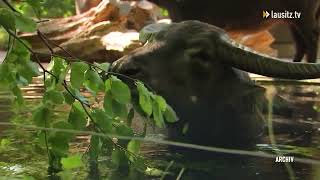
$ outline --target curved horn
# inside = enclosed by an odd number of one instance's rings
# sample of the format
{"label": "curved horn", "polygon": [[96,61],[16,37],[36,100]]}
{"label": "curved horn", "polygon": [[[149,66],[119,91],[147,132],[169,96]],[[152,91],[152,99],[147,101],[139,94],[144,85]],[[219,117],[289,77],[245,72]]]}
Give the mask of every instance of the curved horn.
{"label": "curved horn", "polygon": [[229,64],[232,66],[241,70],[257,74],[276,78],[301,80],[302,79],[311,79],[320,78],[320,63],[308,63],[286,62],[280,59],[262,55],[250,50],[246,47],[237,43],[229,38],[227,35],[220,37],[221,42],[217,46],[215,52],[218,52],[219,56],[229,58],[222,58],[224,62]]}

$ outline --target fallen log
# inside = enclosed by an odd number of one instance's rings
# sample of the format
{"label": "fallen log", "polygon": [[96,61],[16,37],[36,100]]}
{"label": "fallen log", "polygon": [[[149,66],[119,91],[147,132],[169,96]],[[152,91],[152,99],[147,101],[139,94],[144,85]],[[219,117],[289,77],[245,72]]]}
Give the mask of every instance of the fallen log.
{"label": "fallen log", "polygon": [[[51,19],[45,22],[39,23],[38,28],[43,35],[50,40],[54,53],[58,55],[69,56],[65,51],[81,59],[89,61],[106,62],[112,62],[142,45],[138,40],[138,33],[145,25],[156,22],[161,19],[160,10],[157,6],[146,1],[131,1],[109,0],[102,0],[97,6],[92,8],[81,14],[78,14],[67,18]],[[255,34],[246,34],[234,32],[229,33],[235,40],[260,52],[272,55],[276,54],[274,50],[269,47],[273,41],[273,37],[266,31]],[[36,32],[32,34],[22,34],[21,37],[29,42],[34,50],[40,53],[40,57],[42,61],[50,61],[50,52],[48,48]]]}

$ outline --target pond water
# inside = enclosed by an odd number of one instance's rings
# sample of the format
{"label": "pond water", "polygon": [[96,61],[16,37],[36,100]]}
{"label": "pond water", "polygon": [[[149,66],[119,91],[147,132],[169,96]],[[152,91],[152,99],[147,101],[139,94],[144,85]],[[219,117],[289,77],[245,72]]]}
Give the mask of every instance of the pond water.
{"label": "pond water", "polygon": [[[156,135],[149,135],[149,141],[143,144],[142,152],[146,157],[149,167],[148,171],[150,175],[134,176],[134,179],[249,179],[299,179],[316,180],[320,179],[320,131],[320,120],[318,111],[320,107],[320,100],[317,94],[320,90],[319,82],[299,82],[277,81],[255,77],[257,83],[267,88],[269,92],[275,92],[278,98],[274,98],[274,104],[280,107],[275,109],[272,121],[276,145],[271,145],[269,136],[265,135],[263,139],[253,149],[240,151],[227,149],[211,148],[197,147],[204,150],[198,150],[197,158],[187,157],[168,151],[168,142],[162,141],[151,142]],[[10,106],[11,98],[10,93],[0,88],[0,179],[22,179],[31,176],[35,179],[50,179],[47,175],[48,158],[45,151],[36,145],[37,140],[31,137],[37,130],[30,128],[31,123],[30,118],[32,109],[36,108],[41,99],[43,90],[41,79],[35,79],[34,83],[23,89],[23,96],[27,99],[26,103],[27,109],[20,112]],[[110,158],[101,158],[98,163],[99,171],[95,170],[94,165],[87,168],[81,168],[70,173],[75,177],[70,179],[125,179],[126,175],[115,171],[110,166]],[[71,144],[71,153],[84,153],[89,139],[86,135],[78,135],[76,141]],[[280,155],[293,156],[295,161],[291,163],[277,163],[275,157]],[[55,113],[56,118],[65,118],[67,115],[63,107]],[[167,174],[159,173],[166,170]]]}

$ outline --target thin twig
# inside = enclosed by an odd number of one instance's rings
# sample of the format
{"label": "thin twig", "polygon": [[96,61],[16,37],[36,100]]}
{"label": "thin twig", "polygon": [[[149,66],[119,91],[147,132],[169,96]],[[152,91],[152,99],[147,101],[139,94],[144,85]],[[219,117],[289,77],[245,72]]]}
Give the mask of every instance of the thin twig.
{"label": "thin twig", "polygon": [[8,33],[8,34],[12,36],[21,43],[24,45],[22,46],[25,46],[28,50],[30,52],[33,54],[35,54],[35,52],[22,40],[14,33],[10,30],[6,28],[4,28]]}
{"label": "thin twig", "polygon": [[37,30],[37,33],[40,38],[42,41],[46,46],[49,50],[51,54],[51,57],[54,53],[54,52],[52,48],[49,43],[48,44],[47,38],[44,37],[40,31],[41,30]]}

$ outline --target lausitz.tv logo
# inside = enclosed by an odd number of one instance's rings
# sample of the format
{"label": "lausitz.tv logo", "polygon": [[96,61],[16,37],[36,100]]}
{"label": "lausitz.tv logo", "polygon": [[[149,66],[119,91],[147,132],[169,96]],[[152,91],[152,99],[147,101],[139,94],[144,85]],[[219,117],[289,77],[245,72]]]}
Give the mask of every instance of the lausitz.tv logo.
{"label": "lausitz.tv logo", "polygon": [[271,11],[264,10],[263,12],[262,10],[262,17],[265,18],[270,18],[268,17],[275,19],[299,19],[301,16],[301,12],[296,11],[290,12],[292,11],[285,11],[279,12],[271,10]]}

